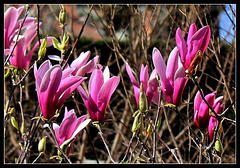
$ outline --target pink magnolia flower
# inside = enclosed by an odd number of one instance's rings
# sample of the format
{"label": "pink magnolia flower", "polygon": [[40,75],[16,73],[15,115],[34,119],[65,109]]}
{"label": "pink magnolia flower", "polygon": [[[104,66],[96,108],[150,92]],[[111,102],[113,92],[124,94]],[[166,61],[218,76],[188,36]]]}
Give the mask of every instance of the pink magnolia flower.
{"label": "pink magnolia flower", "polygon": [[[156,78],[156,70],[154,69],[149,77],[148,69],[148,65],[145,66],[145,68],[143,64],[142,64],[140,72],[140,83],[144,84],[143,85],[143,88],[145,93],[148,100],[148,105],[150,108],[151,102],[154,102],[156,104],[158,104],[159,97],[158,86],[159,86],[158,82]],[[130,67],[127,62],[126,65],[126,70],[128,74],[133,85],[133,86],[135,97],[136,102],[139,108],[139,97],[140,85],[136,80],[131,71]]]}
{"label": "pink magnolia flower", "polygon": [[153,49],[152,57],[154,66],[155,66],[156,70],[160,77],[160,79],[162,91],[167,102],[175,105],[178,106],[181,104],[182,100],[182,94],[185,86],[188,80],[189,79],[185,78],[186,75],[185,70],[180,60],[179,59],[179,51],[177,47],[175,47],[170,54],[167,63],[167,67],[160,52],[157,48]]}
{"label": "pink magnolia flower", "polygon": [[[216,118],[214,117],[212,117],[216,115],[213,112],[212,115],[214,115],[210,117],[208,128],[208,130],[210,141],[214,140],[213,139],[214,133],[214,131],[217,125],[217,121],[218,122]],[[224,105],[222,104],[221,103],[222,99],[223,101],[223,96],[219,96],[221,97],[216,98],[214,101],[213,107],[215,112],[218,114],[221,114],[222,113],[224,109]]]}
{"label": "pink magnolia flower", "polygon": [[110,78],[110,73],[108,67],[106,67],[103,73],[100,68],[95,69],[92,73],[89,82],[88,87],[89,91],[89,95],[88,96],[84,89],[80,86],[77,88],[91,117],[92,120],[102,122],[107,119],[106,113],[105,113],[111,97],[113,93],[118,85],[119,84],[120,78],[116,76],[114,76]]}
{"label": "pink magnolia flower", "polygon": [[72,74],[73,69],[68,68],[67,70],[62,71],[60,65],[56,65],[52,66],[49,60],[44,61],[38,69],[35,61],[34,68],[34,74],[36,82],[36,86],[40,108],[44,118],[48,119],[49,120],[53,117],[56,111],[60,109],[64,102],[68,97],[82,82],[82,81],[86,79],[85,77],[75,76],[70,76],[71,72]]}
{"label": "pink magnolia flower", "polygon": [[[64,117],[59,127],[59,125],[53,122],[53,127],[57,141],[60,147],[66,140],[67,140],[71,138],[76,137],[80,134],[81,130],[85,128],[91,120],[92,119],[86,119],[87,115],[83,115],[78,118],[77,117],[73,109],[69,111],[68,110],[66,106],[65,109]],[[73,140],[69,145],[67,149],[67,155],[69,154],[71,147],[72,142],[73,144]]]}
{"label": "pink magnolia flower", "polygon": [[[22,6],[16,9],[15,7],[11,7],[6,10],[4,14],[4,48],[6,49],[10,48],[10,46],[12,43],[14,38],[17,34],[20,27],[20,23],[22,23],[23,19],[19,19],[20,16],[24,9],[24,6]],[[36,18],[30,17],[26,17],[25,21],[22,27],[22,29],[23,29],[31,25],[35,22]]]}
{"label": "pink magnolia flower", "polygon": [[[211,116],[209,114],[209,107],[202,98],[199,91],[198,91],[194,99],[194,122],[195,126],[201,130],[203,130],[208,127],[209,123],[209,120]],[[204,97],[205,99],[213,109],[214,109],[219,102],[224,98],[222,97],[218,97],[220,98],[215,99],[215,97],[217,93],[216,91],[212,92],[213,93],[208,94]]]}
{"label": "pink magnolia flower", "polygon": [[100,69],[102,68],[101,65],[97,64],[99,57],[100,56],[95,56],[92,60],[88,61],[88,60],[90,57],[91,52],[89,51],[85,52],[82,52],[77,59],[74,60],[70,65],[71,68],[75,67],[75,70],[71,73],[74,75],[80,76],[84,76],[86,73],[90,73],[94,70],[96,69],[96,65],[97,65],[101,68]]}
{"label": "pink magnolia flower", "polygon": [[177,29],[176,34],[176,43],[178,48],[180,52],[181,61],[185,69],[188,69],[191,63],[198,51],[199,50],[201,50],[202,54],[204,53],[208,45],[210,39],[211,31],[209,26],[208,25],[203,27],[197,31],[197,28],[195,23],[194,23],[190,26],[187,39],[187,44],[186,44],[184,39],[180,28]]}

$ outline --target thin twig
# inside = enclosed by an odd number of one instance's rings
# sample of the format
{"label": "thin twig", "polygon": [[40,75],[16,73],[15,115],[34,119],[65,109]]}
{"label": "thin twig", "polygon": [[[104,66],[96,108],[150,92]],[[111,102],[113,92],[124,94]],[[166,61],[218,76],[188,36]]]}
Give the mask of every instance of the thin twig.
{"label": "thin twig", "polygon": [[91,5],[91,6],[88,13],[84,23],[82,27],[76,40],[66,60],[67,61],[63,61],[64,63],[62,67],[63,70],[66,66],[68,61],[73,53],[75,48],[76,48],[76,44],[77,44],[83,32],[85,26],[87,22],[92,10],[94,5]]}

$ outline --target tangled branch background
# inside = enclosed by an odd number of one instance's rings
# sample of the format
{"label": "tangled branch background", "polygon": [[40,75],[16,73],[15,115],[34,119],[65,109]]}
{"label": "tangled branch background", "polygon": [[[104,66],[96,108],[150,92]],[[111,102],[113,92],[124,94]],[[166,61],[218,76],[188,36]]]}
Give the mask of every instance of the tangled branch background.
{"label": "tangled branch background", "polygon": [[43,5],[10,5],[4,4],[4,134],[4,163],[161,163],[236,163],[236,117],[235,89],[236,5],[232,4],[220,5],[130,5]]}

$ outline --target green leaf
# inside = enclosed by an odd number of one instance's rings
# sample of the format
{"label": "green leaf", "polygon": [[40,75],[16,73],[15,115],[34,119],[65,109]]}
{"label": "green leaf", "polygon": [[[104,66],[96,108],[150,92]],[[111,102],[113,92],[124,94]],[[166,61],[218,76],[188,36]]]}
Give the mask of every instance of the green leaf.
{"label": "green leaf", "polygon": [[61,51],[61,44],[54,38],[52,39],[53,47],[55,48],[60,51]]}

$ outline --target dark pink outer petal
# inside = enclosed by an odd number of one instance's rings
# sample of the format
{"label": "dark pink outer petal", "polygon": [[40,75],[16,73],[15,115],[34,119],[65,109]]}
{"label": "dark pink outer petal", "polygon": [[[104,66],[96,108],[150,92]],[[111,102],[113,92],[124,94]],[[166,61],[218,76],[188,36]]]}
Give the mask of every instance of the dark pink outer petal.
{"label": "dark pink outer petal", "polygon": [[56,66],[51,67],[45,74],[41,82],[39,90],[39,96],[38,94],[39,100],[39,102],[44,118],[48,119],[52,118],[55,112],[56,108],[56,104],[53,103],[53,98],[60,84],[62,75],[61,67],[58,65],[54,65]]}
{"label": "dark pink outer petal", "polygon": [[105,113],[105,112],[107,108],[107,106],[113,93],[117,87],[119,83],[120,79],[120,78],[115,76],[113,77],[112,77],[107,81],[104,83],[99,93],[98,98],[98,103],[97,105],[99,109],[99,111]]}
{"label": "dark pink outer petal", "polygon": [[175,74],[174,81],[174,85],[173,100],[173,104],[176,104],[174,105],[179,106],[182,102],[182,96],[184,88],[188,81],[188,78],[185,78],[186,75],[185,70],[182,64],[181,64],[178,69],[176,73]]}
{"label": "dark pink outer petal", "polygon": [[104,79],[102,71],[100,69],[96,69],[92,72],[89,82],[89,87],[88,85],[89,91],[89,95],[91,95],[91,97],[96,104],[97,104],[98,96],[99,92],[101,88],[104,83]]}
{"label": "dark pink outer petal", "polygon": [[26,67],[26,59],[24,53],[25,38],[24,37],[20,39],[19,40],[13,52],[13,56],[11,56],[9,60],[12,66],[13,65],[15,67],[17,67],[19,69],[25,69]]}
{"label": "dark pink outer petal", "polygon": [[[208,106],[204,101],[203,99],[200,105],[199,110],[197,117],[197,121],[199,126],[199,129],[203,130],[208,127],[210,117],[209,112],[209,108]],[[214,102],[215,96],[215,94],[211,93],[207,95],[206,94],[205,98],[208,103],[212,106]]]}
{"label": "dark pink outer petal", "polygon": [[57,109],[61,108],[61,107],[65,101],[78,86],[86,79],[86,77],[72,76],[67,78],[66,78],[62,80],[58,90],[55,95],[54,99],[54,103],[55,101],[57,105],[56,104]]}
{"label": "dark pink outer petal", "polygon": [[188,52],[186,56],[186,59],[187,69],[191,63],[191,62],[197,53],[199,49],[200,50],[201,50],[203,54],[207,48],[208,44],[210,39],[211,33],[210,27],[207,25],[198,30],[192,37],[189,41],[188,50]]}
{"label": "dark pink outer petal", "polygon": [[187,39],[187,45],[189,46],[190,39],[191,39],[193,35],[197,32],[197,27],[195,23],[194,23],[190,25]]}
{"label": "dark pink outer petal", "polygon": [[133,86],[135,98],[137,104],[139,107],[139,91],[140,87],[139,83],[138,83],[133,75],[129,65],[128,64],[127,62],[126,64],[126,70]]}
{"label": "dark pink outer petal", "polygon": [[178,48],[180,52],[180,55],[181,61],[183,64],[186,70],[187,68],[185,66],[186,57],[187,51],[187,47],[184,39],[182,35],[182,32],[180,28],[178,28],[176,32],[176,37],[175,35],[176,41],[176,43]]}
{"label": "dark pink outer petal", "polygon": [[[212,141],[214,136],[214,129],[216,128],[218,120],[217,122],[217,119],[214,117],[210,117],[209,123],[208,130],[210,141]],[[222,106],[219,101],[214,109],[215,112],[219,114],[221,114],[223,110]],[[215,116],[214,113],[213,115]]]}

